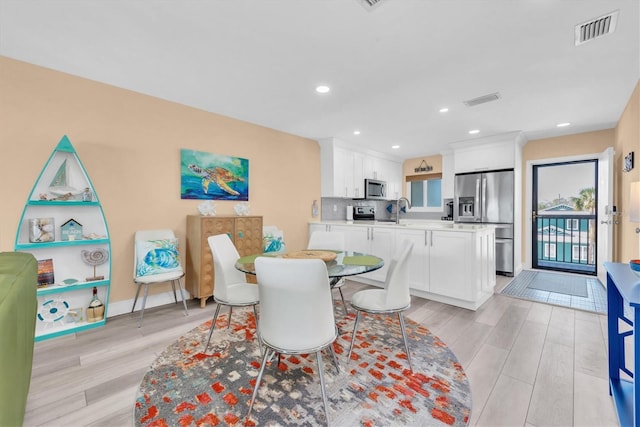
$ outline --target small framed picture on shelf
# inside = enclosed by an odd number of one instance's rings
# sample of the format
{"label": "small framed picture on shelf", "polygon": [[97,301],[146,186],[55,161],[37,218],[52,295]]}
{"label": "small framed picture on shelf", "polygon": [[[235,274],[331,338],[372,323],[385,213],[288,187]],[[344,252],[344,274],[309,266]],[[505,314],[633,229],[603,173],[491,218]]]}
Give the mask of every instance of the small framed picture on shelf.
{"label": "small framed picture on shelf", "polygon": [[45,287],[51,285],[53,285],[55,281],[54,274],[53,259],[46,259],[38,260],[37,265],[37,273],[38,287]]}
{"label": "small framed picture on shelf", "polygon": [[33,218],[28,220],[29,222],[29,241],[33,243],[47,242],[51,242],[55,240],[54,218]]}

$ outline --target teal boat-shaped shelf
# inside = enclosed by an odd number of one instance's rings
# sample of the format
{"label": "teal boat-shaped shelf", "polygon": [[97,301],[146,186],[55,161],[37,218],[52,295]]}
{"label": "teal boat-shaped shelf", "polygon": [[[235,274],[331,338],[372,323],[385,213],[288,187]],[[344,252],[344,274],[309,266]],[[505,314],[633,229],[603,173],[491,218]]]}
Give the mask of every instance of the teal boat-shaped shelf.
{"label": "teal boat-shaped shelf", "polygon": [[92,202],[73,200],[65,200],[67,201],[59,200],[31,200],[27,202],[29,205],[38,206],[75,206],[88,206],[92,205],[99,206],[100,204],[99,202],[91,201]]}
{"label": "teal boat-shaped shelf", "polygon": [[69,241],[57,241],[37,243],[32,243],[16,244],[15,249],[21,251],[30,250],[28,251],[47,248],[75,246],[98,245],[109,244],[111,240],[104,238],[106,239],[88,239]]}
{"label": "teal boat-shaped shelf", "polygon": [[83,281],[68,285],[64,284],[60,284],[48,285],[47,287],[39,288],[37,290],[37,296],[61,293],[62,292],[76,291],[84,289],[88,289],[90,290],[94,287],[98,287],[109,286],[109,280],[100,280],[98,281],[93,281],[89,282]]}
{"label": "teal boat-shaped shelf", "polygon": [[103,320],[96,322],[90,323],[84,320],[72,323],[62,323],[59,325],[52,323],[52,326],[42,329],[40,329],[38,334],[35,338],[36,342],[78,332],[103,326],[107,323]]}
{"label": "teal boat-shaped shelf", "polygon": [[[72,144],[65,134],[59,142],[42,169],[26,201],[16,235],[14,250],[32,253],[39,262],[38,284],[38,311],[36,315],[36,341],[73,333],[105,325],[110,289],[111,265],[111,248],[108,229],[102,206],[92,183]],[[87,322],[86,310],[92,297],[92,289],[96,287],[98,297],[105,306],[104,319],[93,322]],[[73,223],[73,235],[69,233],[69,228],[63,225]]]}

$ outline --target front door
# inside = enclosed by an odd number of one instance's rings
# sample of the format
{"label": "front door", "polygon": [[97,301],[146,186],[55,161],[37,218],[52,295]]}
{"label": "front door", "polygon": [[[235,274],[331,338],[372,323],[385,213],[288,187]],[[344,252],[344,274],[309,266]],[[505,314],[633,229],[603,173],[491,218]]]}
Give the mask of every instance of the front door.
{"label": "front door", "polygon": [[532,172],[532,268],[596,275],[598,236],[597,218],[598,194],[598,159],[534,165]]}
{"label": "front door", "polygon": [[598,205],[597,210],[598,216],[597,239],[598,243],[597,250],[597,275],[600,282],[606,286],[606,273],[603,263],[612,261],[613,257],[613,229],[618,220],[617,217],[618,213],[613,203],[613,164],[614,152],[613,148],[608,148],[599,156],[598,163]]}

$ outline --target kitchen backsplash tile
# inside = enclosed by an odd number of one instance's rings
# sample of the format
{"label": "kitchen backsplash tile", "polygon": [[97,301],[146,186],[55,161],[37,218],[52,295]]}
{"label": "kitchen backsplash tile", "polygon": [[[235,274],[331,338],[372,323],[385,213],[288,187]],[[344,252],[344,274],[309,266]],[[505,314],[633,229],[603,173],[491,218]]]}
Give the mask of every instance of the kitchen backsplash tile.
{"label": "kitchen backsplash tile", "polygon": [[[371,206],[375,207],[376,215],[376,219],[382,220],[387,219],[395,219],[395,209],[392,210],[394,213],[389,213],[386,207],[390,204],[394,204],[396,201],[360,200],[356,200],[344,198],[339,198],[323,197],[321,200],[321,221],[342,221],[346,220],[346,210],[347,206]],[[443,216],[443,212],[409,212],[402,215],[401,219],[427,219],[438,220]]]}

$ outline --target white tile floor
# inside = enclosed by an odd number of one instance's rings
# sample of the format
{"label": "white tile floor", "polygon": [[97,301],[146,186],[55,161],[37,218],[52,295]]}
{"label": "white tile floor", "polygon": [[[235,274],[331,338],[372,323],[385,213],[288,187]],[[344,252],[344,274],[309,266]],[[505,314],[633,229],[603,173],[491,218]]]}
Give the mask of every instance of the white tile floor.
{"label": "white tile floor", "polygon": [[509,296],[561,306],[601,313],[606,313],[607,305],[606,289],[596,277],[564,273],[557,273],[546,271],[543,274],[552,274],[559,279],[574,280],[584,280],[587,285],[588,297],[583,297],[528,288],[527,286],[531,281],[533,275],[531,270],[525,270],[520,273],[510,281],[501,293]]}

